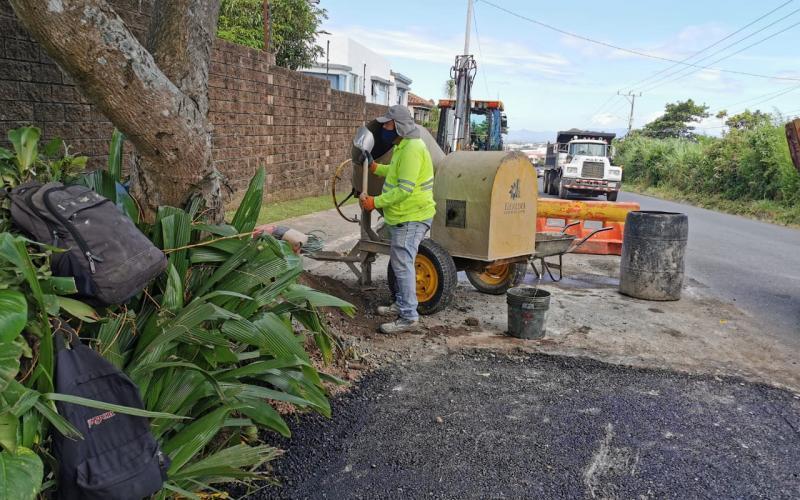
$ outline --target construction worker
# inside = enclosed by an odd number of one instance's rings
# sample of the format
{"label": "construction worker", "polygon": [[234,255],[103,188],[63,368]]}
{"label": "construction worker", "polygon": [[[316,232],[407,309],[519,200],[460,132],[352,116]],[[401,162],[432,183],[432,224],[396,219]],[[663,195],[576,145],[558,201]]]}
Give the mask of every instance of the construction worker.
{"label": "construction worker", "polygon": [[373,197],[363,192],[360,198],[361,207],[365,210],[383,209],[383,216],[391,234],[390,261],[396,282],[394,302],[389,306],[378,307],[378,313],[386,316],[397,315],[397,320],[380,325],[380,332],[387,334],[419,330],[419,318],[417,308],[415,259],[421,242],[430,228],[435,212],[435,203],[433,197],[434,169],[430,154],[408,109],[400,104],[389,108],[388,112],[376,120],[382,124],[381,134],[383,141],[394,144],[391,162],[387,165],[377,163],[366,153],[370,171],[374,174],[385,178],[382,195]]}

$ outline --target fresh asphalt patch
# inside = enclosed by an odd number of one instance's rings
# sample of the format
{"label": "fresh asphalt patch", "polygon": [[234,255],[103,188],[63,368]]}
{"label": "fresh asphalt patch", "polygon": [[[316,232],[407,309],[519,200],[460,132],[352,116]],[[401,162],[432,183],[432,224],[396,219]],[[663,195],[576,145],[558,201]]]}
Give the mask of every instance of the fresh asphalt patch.
{"label": "fresh asphalt patch", "polygon": [[333,419],[303,414],[291,423],[293,438],[277,444],[288,451],[271,465],[279,485],[265,487],[245,498],[729,498],[800,498],[800,395],[735,379],[619,367],[581,358],[528,355],[509,356],[478,351],[438,356],[431,360],[388,367],[369,375],[352,391],[332,400]]}

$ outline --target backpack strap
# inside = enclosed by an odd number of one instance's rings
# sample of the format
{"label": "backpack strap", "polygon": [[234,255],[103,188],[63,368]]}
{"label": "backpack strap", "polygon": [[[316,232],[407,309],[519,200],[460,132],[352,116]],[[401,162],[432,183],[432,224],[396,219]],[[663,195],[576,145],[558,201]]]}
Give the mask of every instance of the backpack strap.
{"label": "backpack strap", "polygon": [[70,349],[78,343],[80,342],[77,332],[67,323],[60,318],[51,318],[50,322],[53,333],[53,338],[55,343],[56,351],[57,352],[64,349]]}

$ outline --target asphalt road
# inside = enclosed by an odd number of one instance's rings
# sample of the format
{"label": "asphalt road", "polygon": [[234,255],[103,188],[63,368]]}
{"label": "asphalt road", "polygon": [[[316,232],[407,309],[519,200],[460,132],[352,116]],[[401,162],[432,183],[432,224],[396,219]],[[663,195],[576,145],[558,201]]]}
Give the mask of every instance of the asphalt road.
{"label": "asphalt road", "polygon": [[686,213],[689,217],[689,237],[687,247],[686,276],[707,287],[709,292],[721,300],[735,303],[740,309],[762,321],[768,331],[800,346],[800,230],[780,226],[650,197],[621,192],[619,201],[639,202],[642,210],[654,210]]}
{"label": "asphalt road", "polygon": [[244,498],[339,499],[392,498],[800,498],[800,397],[784,391],[733,379],[692,376],[608,365],[584,359],[540,356],[509,357],[482,352],[440,356],[431,361],[389,367],[370,376],[352,392],[332,401],[333,420],[307,414],[292,423],[293,439],[278,444],[288,451],[272,472],[281,485],[267,487]]}

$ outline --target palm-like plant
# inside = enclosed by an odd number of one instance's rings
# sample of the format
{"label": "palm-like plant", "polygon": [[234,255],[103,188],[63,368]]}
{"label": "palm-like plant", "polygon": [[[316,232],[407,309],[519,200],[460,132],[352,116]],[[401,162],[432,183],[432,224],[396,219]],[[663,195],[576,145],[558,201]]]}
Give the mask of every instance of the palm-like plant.
{"label": "palm-like plant", "polygon": [[[53,401],[57,400],[150,417],[153,433],[172,460],[168,481],[158,498],[174,496],[196,497],[193,492],[213,490],[213,483],[259,478],[258,466],[278,455],[278,450],[259,441],[259,427],[289,436],[288,426],[274,406],[276,401],[331,416],[324,382],[342,382],[317,370],[306,351],[306,337],[313,337],[324,361],[331,361],[334,342],[318,316],[317,308],[331,306],[354,312],[350,304],[297,284],[303,263],[288,245],[269,236],[251,237],[263,198],[264,170],[259,169],[231,223],[213,226],[196,221],[198,205],[185,210],[163,206],[149,231],[153,241],[168,254],[168,270],[129,305],[98,313],[90,307],[66,296],[76,292],[73,279],[50,276],[48,254],[58,249],[39,247],[11,233],[0,233],[0,445],[0,466],[11,472],[8,491],[0,491],[0,497],[29,498],[55,484],[51,480],[40,486],[44,466],[32,449],[48,460],[47,426],[79,439],[77,431],[56,412]],[[130,376],[139,387],[146,410],[136,410],[52,393],[53,350],[48,317],[64,311],[81,323],[80,333],[86,342]],[[109,173],[91,175],[83,180],[131,214],[136,209],[118,186],[122,136],[114,135]],[[20,371],[20,358],[28,368]]]}

